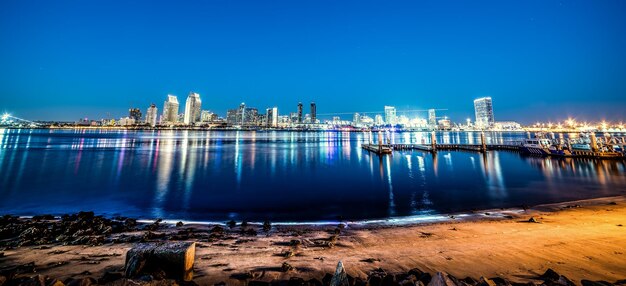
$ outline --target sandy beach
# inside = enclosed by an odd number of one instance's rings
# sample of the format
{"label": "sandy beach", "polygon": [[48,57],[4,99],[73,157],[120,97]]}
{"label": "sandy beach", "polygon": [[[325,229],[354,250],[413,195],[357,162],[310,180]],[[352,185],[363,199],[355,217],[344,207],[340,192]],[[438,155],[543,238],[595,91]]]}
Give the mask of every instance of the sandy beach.
{"label": "sandy beach", "polygon": [[[614,282],[626,278],[626,197],[608,198],[540,206],[523,211],[498,210],[498,219],[490,212],[477,213],[470,219],[454,219],[444,222],[397,226],[373,225],[360,226],[348,224],[344,227],[330,226],[273,226],[269,232],[264,232],[260,226],[247,227],[257,232],[241,233],[241,225],[233,228],[201,225],[163,226],[152,231],[133,231],[123,235],[142,235],[150,240],[171,239],[175,234],[178,239],[197,241],[194,270],[194,282],[201,285],[211,285],[221,282],[231,285],[245,285],[247,280],[269,281],[294,277],[321,279],[327,273],[333,273],[338,262],[342,260],[349,275],[366,279],[370,271],[381,268],[388,273],[402,273],[414,268],[433,274],[442,270],[456,277],[501,277],[513,282],[541,282],[536,278],[550,268],[574,281],[579,286],[582,279]],[[132,247],[134,243],[106,243],[96,246],[50,244],[46,245],[0,248],[0,269],[35,262],[36,273],[60,279],[88,277],[99,278],[107,271],[114,272],[123,270],[126,251]],[[285,262],[295,269],[286,271],[283,266]]]}

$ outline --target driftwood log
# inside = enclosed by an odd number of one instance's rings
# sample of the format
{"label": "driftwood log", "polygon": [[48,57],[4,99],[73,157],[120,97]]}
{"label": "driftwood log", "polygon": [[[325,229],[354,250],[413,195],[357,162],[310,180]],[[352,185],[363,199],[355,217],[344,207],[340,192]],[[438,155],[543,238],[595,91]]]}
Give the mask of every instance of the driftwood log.
{"label": "driftwood log", "polygon": [[195,256],[195,242],[162,242],[160,243],[144,243],[138,244],[128,251],[126,255],[125,274],[127,278],[135,278],[142,275],[151,275],[157,273],[163,273],[168,278],[179,280],[188,281],[193,280],[193,267]]}

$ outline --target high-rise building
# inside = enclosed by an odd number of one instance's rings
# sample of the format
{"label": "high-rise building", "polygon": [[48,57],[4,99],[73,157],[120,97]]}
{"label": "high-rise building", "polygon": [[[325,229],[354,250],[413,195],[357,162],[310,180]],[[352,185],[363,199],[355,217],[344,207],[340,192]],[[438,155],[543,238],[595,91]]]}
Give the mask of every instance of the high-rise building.
{"label": "high-rise building", "polygon": [[436,126],[437,124],[436,116],[436,112],[435,109],[428,109],[428,124],[432,126]]}
{"label": "high-rise building", "polygon": [[303,119],[303,105],[300,101],[298,104],[297,113],[297,123],[302,123]]}
{"label": "high-rise building", "polygon": [[207,110],[203,110],[202,112],[201,110],[201,116],[200,121],[203,122],[212,122],[216,120],[217,120],[217,114]]}
{"label": "high-rise building", "polygon": [[277,107],[272,107],[274,108],[268,108],[266,111],[266,126],[269,127],[276,127],[278,124],[278,111]]}
{"label": "high-rise building", "polygon": [[178,113],[179,105],[177,97],[174,95],[168,95],[167,99],[164,103],[162,121],[164,123],[174,123],[178,122]]}
{"label": "high-rise building", "polygon": [[317,119],[316,116],[316,104],[313,102],[312,101],[310,105],[311,113],[311,123],[314,124],[315,124]]}
{"label": "high-rise building", "polygon": [[142,114],[139,108],[130,108],[129,111],[129,118],[131,118],[135,120],[135,122],[140,122],[142,117]]}
{"label": "high-rise building", "polygon": [[157,122],[157,118],[158,110],[155,104],[151,104],[146,113],[146,124],[148,124],[152,127],[155,127]]}
{"label": "high-rise building", "polygon": [[356,125],[360,123],[361,119],[361,117],[359,113],[355,113],[353,117],[353,125]]}
{"label": "high-rise building", "polygon": [[201,102],[200,95],[194,92],[190,92],[187,98],[186,103],[184,117],[184,123],[187,125],[192,125],[196,122],[199,122],[201,118]]}
{"label": "high-rise building", "polygon": [[382,125],[384,125],[384,123],[382,115],[378,114],[376,115],[375,116],[374,123],[379,126]]}
{"label": "high-rise building", "polygon": [[479,98],[474,100],[475,116],[475,125],[480,128],[487,128],[492,127],[495,121],[494,118],[492,101],[491,97],[485,97]]}
{"label": "high-rise building", "polygon": [[[245,106],[245,103],[241,103],[238,109],[232,109],[227,111],[227,124],[232,125],[255,125],[259,124],[258,121],[259,116],[257,108],[250,108]],[[264,122],[259,123],[263,124]]]}
{"label": "high-rise building", "polygon": [[397,123],[396,108],[392,106],[386,106],[384,107],[385,117],[385,123],[387,124],[394,125]]}

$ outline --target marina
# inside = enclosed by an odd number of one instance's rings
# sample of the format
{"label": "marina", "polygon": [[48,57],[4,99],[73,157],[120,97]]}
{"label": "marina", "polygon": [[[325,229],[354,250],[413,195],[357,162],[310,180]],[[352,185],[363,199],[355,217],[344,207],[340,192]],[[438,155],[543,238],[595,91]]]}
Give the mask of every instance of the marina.
{"label": "marina", "polygon": [[555,138],[554,132],[550,134],[551,139],[545,138],[545,134],[536,134],[535,138],[531,138],[529,133],[528,138],[523,140],[514,140],[499,144],[487,144],[485,138],[484,132],[481,133],[480,140],[481,144],[445,144],[437,143],[434,131],[431,133],[430,144],[408,144],[404,143],[396,144],[388,143],[389,139],[385,142],[382,132],[379,132],[377,145],[373,143],[369,135],[370,142],[361,145],[362,149],[378,154],[392,154],[394,150],[416,150],[436,153],[438,150],[453,151],[469,151],[476,152],[499,151],[509,151],[532,155],[571,158],[610,159],[626,160],[626,138],[613,137],[607,134],[605,136],[597,138],[594,133],[588,134],[583,134],[582,138],[570,139],[572,138],[564,139],[562,133],[559,133],[559,139]]}

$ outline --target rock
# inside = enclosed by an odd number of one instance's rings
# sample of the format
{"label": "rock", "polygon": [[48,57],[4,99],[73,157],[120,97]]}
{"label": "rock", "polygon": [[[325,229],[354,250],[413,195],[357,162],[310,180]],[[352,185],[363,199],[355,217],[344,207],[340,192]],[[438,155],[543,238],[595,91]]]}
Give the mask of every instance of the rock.
{"label": "rock", "polygon": [[347,274],[341,261],[339,261],[337,265],[336,270],[330,282],[330,286],[349,286],[348,277],[347,279]]}
{"label": "rock", "polygon": [[450,279],[446,273],[442,272],[437,272],[428,285],[429,286],[456,286],[456,284]]}
{"label": "rock", "polygon": [[477,285],[480,286],[496,286],[496,283],[490,279],[486,278],[482,276],[481,276]]}
{"label": "rock", "polygon": [[560,275],[556,272],[550,268],[549,268],[543,274],[539,276],[540,279],[546,281],[557,281],[560,277]]}
{"label": "rock", "polygon": [[499,277],[491,278],[491,280],[498,286],[511,286],[511,283],[504,279]]}
{"label": "rock", "polygon": [[112,282],[123,278],[124,276],[122,273],[118,272],[112,272],[106,271],[103,276],[99,279],[98,280],[98,284],[104,284]]}
{"label": "rock", "polygon": [[4,252],[0,252],[0,258],[3,258],[4,256]]}
{"label": "rock", "polygon": [[180,221],[176,223],[176,227],[180,227],[184,226],[184,223],[181,221]]}
{"label": "rock", "polygon": [[539,223],[539,221],[533,217],[531,217],[528,221],[528,222],[533,223]]}
{"label": "rock", "polygon": [[307,281],[307,282],[309,286],[323,286],[322,282],[317,279],[313,278]]}
{"label": "rock", "polygon": [[383,279],[381,285],[384,286],[395,286],[399,285],[396,281],[394,276],[390,274],[387,274]]}
{"label": "rock", "polygon": [[288,263],[287,262],[283,262],[283,264],[281,266],[281,271],[284,272],[288,272],[294,270],[295,268]]}
{"label": "rock", "polygon": [[614,284],[604,281],[594,281],[586,280],[582,279],[581,282],[582,286],[611,286]]}
{"label": "rock", "polygon": [[322,279],[323,286],[324,285],[330,285],[330,283],[333,277],[333,275],[329,273],[326,273]]}
{"label": "rock", "polygon": [[417,268],[413,268],[407,272],[411,275],[414,275],[417,279],[417,280],[422,282],[424,285],[428,285],[430,282],[432,278],[432,277],[429,273],[421,271],[421,270]]}
{"label": "rock", "polygon": [[7,279],[8,278],[2,275],[0,275],[0,286],[4,285],[6,283]]}
{"label": "rock", "polygon": [[269,221],[265,221],[263,224],[263,231],[268,232],[271,230],[271,222]]}
{"label": "rock", "polygon": [[577,286],[571,280],[566,277],[562,275],[561,274],[559,278],[556,282],[557,284],[567,286]]}
{"label": "rock", "polygon": [[[48,282],[47,282],[46,286],[65,286],[65,284],[61,281],[57,279],[53,279]],[[0,284],[1,286],[1,282]]]}
{"label": "rock", "polygon": [[287,283],[288,286],[305,286],[305,280],[303,278],[297,277],[291,277]]}
{"label": "rock", "polygon": [[165,242],[161,243],[148,243],[138,244],[127,252],[126,259],[125,274],[127,278],[131,278],[136,277],[142,274],[152,274],[161,271],[165,273],[167,277],[178,280],[190,281],[193,277],[193,267],[195,256],[195,242]]}
{"label": "rock", "polygon": [[249,281],[247,285],[250,286],[270,286],[270,283],[265,281],[253,280],[254,281]]}
{"label": "rock", "polygon": [[86,278],[78,279],[74,279],[70,278],[64,282],[68,286],[84,286],[97,285],[97,281],[94,279],[90,277],[84,277]]}
{"label": "rock", "polygon": [[234,228],[237,224],[234,220],[230,220],[232,221],[227,222],[227,226],[230,228]]}

